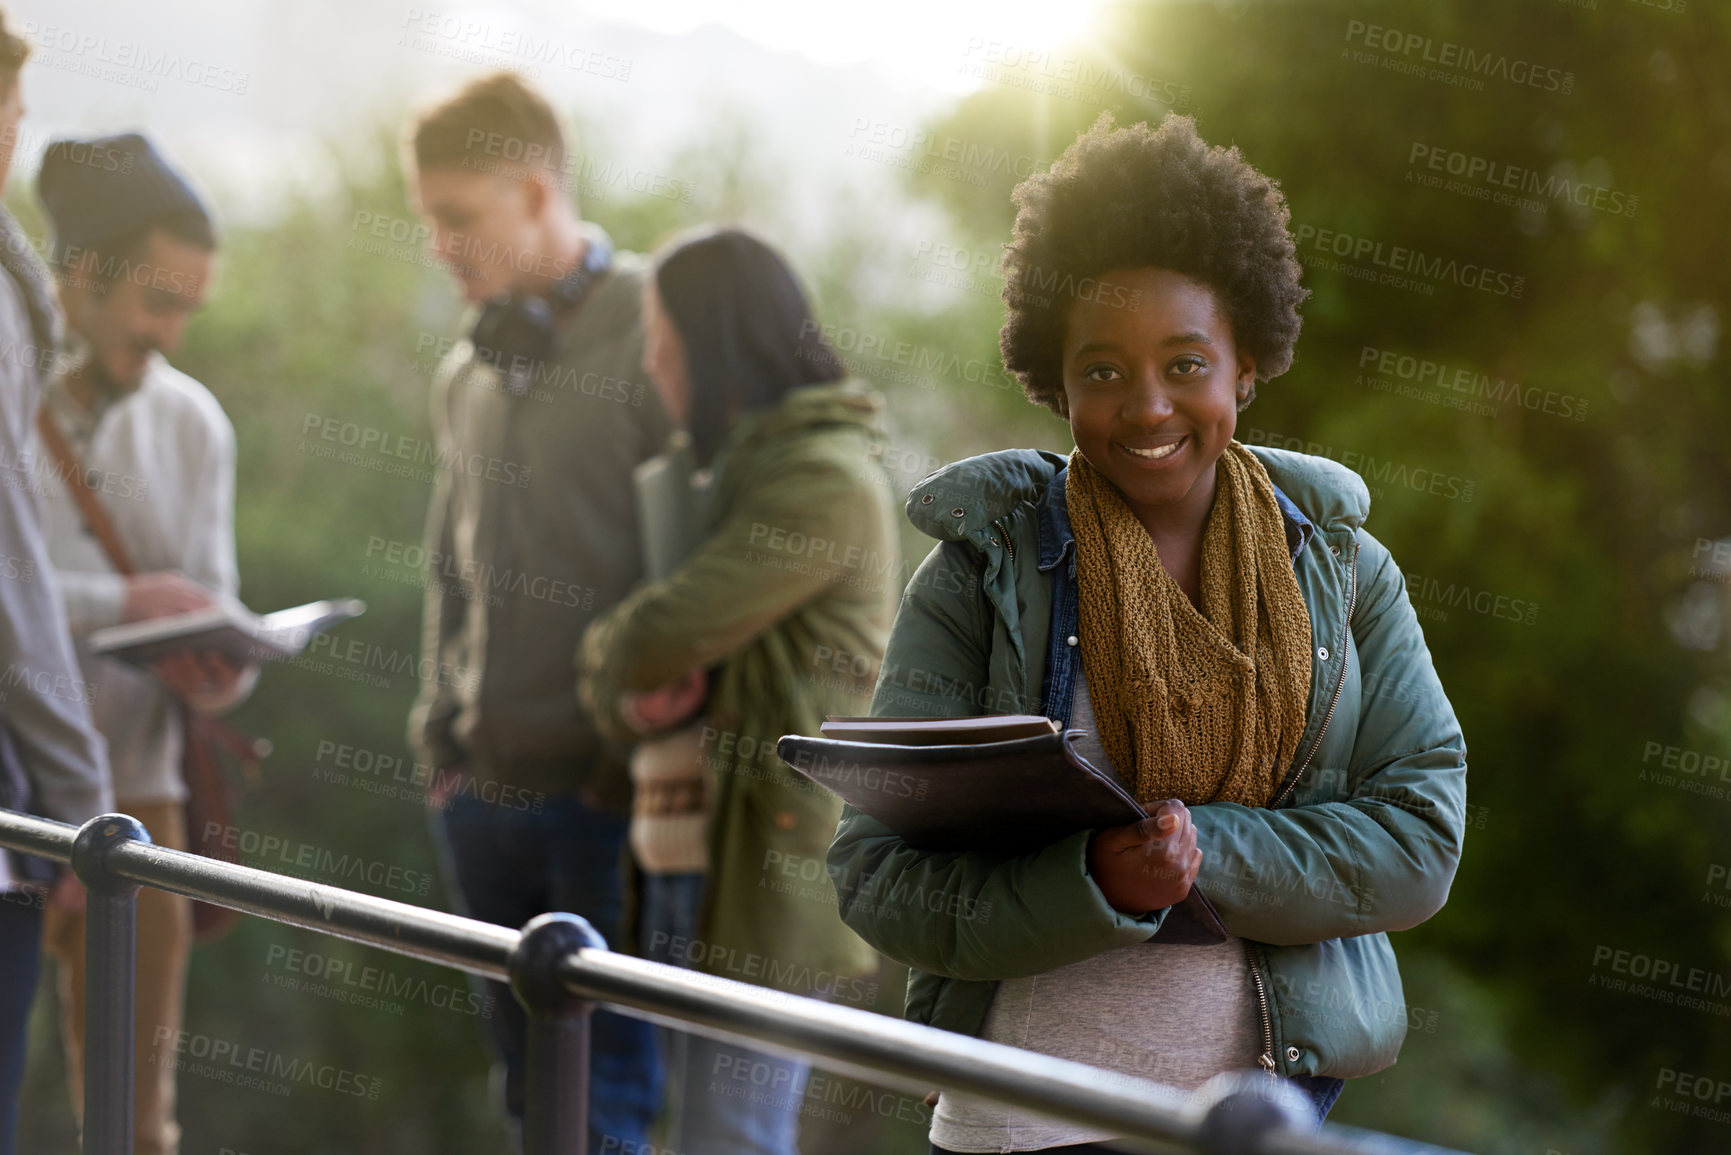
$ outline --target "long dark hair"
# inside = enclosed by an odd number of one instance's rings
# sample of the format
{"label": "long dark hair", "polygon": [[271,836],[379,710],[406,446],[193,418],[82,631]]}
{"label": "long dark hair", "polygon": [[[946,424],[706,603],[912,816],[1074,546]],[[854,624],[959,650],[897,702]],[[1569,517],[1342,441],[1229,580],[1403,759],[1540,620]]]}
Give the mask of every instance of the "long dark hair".
{"label": "long dark hair", "polygon": [[654,263],[654,284],[664,312],[683,343],[690,386],[690,431],[696,458],[710,463],[738,415],[779,402],[788,391],[801,385],[840,381],[847,373],[836,353],[823,341],[805,295],[787,262],[765,242],[736,228],[706,228],[676,238]]}

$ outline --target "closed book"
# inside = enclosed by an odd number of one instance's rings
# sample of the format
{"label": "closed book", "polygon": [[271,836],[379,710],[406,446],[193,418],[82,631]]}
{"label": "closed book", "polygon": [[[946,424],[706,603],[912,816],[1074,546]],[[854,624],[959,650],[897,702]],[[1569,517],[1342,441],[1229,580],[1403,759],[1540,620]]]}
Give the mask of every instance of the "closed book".
{"label": "closed book", "polygon": [[[1148,816],[1113,771],[1093,765],[1075,746],[1080,730],[1059,731],[1054,723],[1049,733],[998,741],[944,744],[891,743],[789,735],[778,740],[778,754],[790,767],[889,828],[915,849],[939,851],[983,851],[1010,854],[1030,853],[1079,830],[1120,826]],[[1187,898],[1171,910],[1151,942],[1175,945],[1206,945],[1224,942],[1228,932],[1201,890],[1193,886]]]}

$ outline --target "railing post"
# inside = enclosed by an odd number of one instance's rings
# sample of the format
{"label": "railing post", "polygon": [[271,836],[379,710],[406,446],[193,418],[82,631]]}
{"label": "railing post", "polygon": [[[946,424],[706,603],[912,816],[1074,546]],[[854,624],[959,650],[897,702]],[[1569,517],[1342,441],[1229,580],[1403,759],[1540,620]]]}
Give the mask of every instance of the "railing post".
{"label": "railing post", "polygon": [[522,927],[520,942],[508,961],[512,990],[527,1012],[524,1155],[587,1155],[590,1028],[595,1002],[570,994],[559,978],[560,961],[580,948],[606,949],[605,939],[585,920],[571,913],[553,912],[537,916]]}
{"label": "railing post", "polygon": [[70,856],[74,871],[87,888],[85,982],[83,1152],[87,1155],[131,1155],[133,1148],[135,1056],[136,902],[139,884],[111,874],[106,854],[119,841],[151,842],[148,833],[136,819],[122,814],[105,814],[87,821],[76,835]]}
{"label": "railing post", "polygon": [[1198,1148],[1209,1155],[1250,1155],[1261,1151],[1264,1137],[1279,1132],[1313,1133],[1319,1129],[1320,1121],[1313,1099],[1291,1082],[1257,1071],[1235,1071],[1214,1076],[1196,1092],[1201,1101],[1209,1104],[1197,1132]]}

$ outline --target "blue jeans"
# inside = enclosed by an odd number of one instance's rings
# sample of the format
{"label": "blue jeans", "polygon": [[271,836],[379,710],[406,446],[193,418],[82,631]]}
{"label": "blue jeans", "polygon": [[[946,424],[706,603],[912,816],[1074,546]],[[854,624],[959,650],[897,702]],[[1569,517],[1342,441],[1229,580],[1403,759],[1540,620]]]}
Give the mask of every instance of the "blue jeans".
{"label": "blue jeans", "polygon": [[1338,1078],[1323,1076],[1295,1076],[1290,1080],[1311,1096],[1316,1105],[1320,1119],[1325,1120],[1330,1109],[1343,1090],[1345,1081]]}
{"label": "blue jeans", "polygon": [[[798,1155],[799,1120],[810,1069],[809,1062],[715,1040],[699,1035],[662,1028],[657,1032],[665,1057],[671,1126],[668,1141],[675,1151],[692,1155]],[[645,957],[665,964],[689,967],[692,952],[685,944],[695,940],[706,875],[694,873],[645,875],[642,908],[642,950]]]}
{"label": "blue jeans", "polygon": [[24,1074],[29,1017],[37,983],[43,911],[37,894],[20,891],[0,891],[0,1155],[14,1155],[18,1114],[18,1098]]}
{"label": "blue jeans", "polygon": [[[1325,1076],[1297,1076],[1289,1080],[1313,1098],[1320,1119],[1324,1119],[1344,1087],[1344,1080]],[[1073,1155],[1114,1155],[1110,1149],[1093,1144],[1084,1144],[1042,1149],[1049,1152],[1064,1152]],[[932,1143],[930,1155],[958,1155]],[[1026,1155],[1038,1155],[1034,1151]]]}
{"label": "blue jeans", "polygon": [[[471,794],[460,794],[431,820],[445,880],[461,915],[514,928],[547,911],[572,912],[586,919],[617,950],[622,916],[621,870],[627,819],[590,808],[574,794],[548,795],[539,814],[487,802]],[[661,1092],[652,1028],[646,1021],[599,1010],[592,1019],[589,1097],[589,1151],[634,1151],[643,1145]],[[493,1047],[502,1073],[504,1106],[516,1134],[525,1110],[526,1015],[506,983],[470,978],[477,992],[492,998],[490,1024]]]}

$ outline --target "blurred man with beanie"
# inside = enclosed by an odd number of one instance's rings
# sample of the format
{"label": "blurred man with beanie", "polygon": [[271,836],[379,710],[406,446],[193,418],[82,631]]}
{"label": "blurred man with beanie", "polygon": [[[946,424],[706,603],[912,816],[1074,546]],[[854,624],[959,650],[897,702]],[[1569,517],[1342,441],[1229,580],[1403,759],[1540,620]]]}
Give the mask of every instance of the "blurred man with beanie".
{"label": "blurred man with beanie", "polygon": [[[0,207],[0,405],[0,806],[79,824],[113,808],[103,742],[89,720],[89,688],[80,677],[42,531],[25,448],[46,375],[56,361],[60,324],[48,275],[16,220]],[[18,1092],[23,1078],[29,1011],[37,983],[45,888],[52,882],[52,905],[82,905],[83,889],[67,868],[56,872],[46,861],[0,851],[0,1155],[14,1155]],[[9,30],[0,14],[0,189],[9,171],[23,107],[19,72],[30,51],[27,43]]]}
{"label": "blurred man with beanie", "polygon": [[[73,354],[49,385],[40,415],[36,458],[48,547],[72,635],[81,641],[95,629],[194,610],[234,597],[238,586],[233,530],[235,436],[219,403],[200,383],[170,366],[163,356],[178,347],[185,325],[206,295],[216,244],[211,218],[197,194],[145,137],[132,134],[50,143],[37,186],[54,232],[57,276]],[[214,653],[179,652],[145,669],[79,648],[84,679],[94,690],[92,715],[108,745],[116,806],[142,821],[158,845],[186,849],[184,759],[187,709],[211,714],[237,705],[256,681],[257,666],[235,667]],[[193,922],[188,899],[146,887],[138,896],[135,1152],[162,1155],[178,1151],[173,1054],[156,1042],[180,1031]],[[63,1037],[74,1111],[81,1107],[85,924],[80,912],[50,912],[44,931],[45,948],[59,957]]]}

